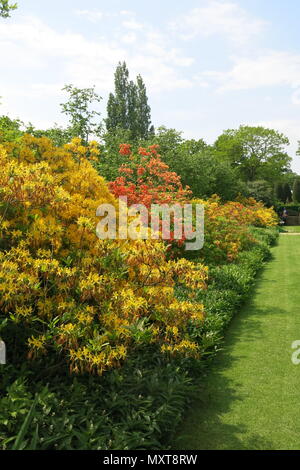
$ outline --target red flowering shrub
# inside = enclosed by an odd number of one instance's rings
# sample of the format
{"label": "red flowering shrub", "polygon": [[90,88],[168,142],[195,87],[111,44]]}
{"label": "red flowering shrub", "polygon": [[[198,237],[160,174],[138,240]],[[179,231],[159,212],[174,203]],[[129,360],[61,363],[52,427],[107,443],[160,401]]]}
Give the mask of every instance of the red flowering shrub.
{"label": "red flowering shrub", "polygon": [[[183,188],[180,176],[169,170],[169,166],[161,160],[158,150],[159,145],[153,145],[146,148],[140,147],[137,155],[131,154],[131,148],[129,144],[120,144],[119,154],[129,158],[119,169],[120,177],[109,183],[110,191],[117,197],[126,196],[128,205],[137,204],[142,204],[148,208],[153,204],[172,204],[177,203],[182,204],[188,201],[192,193],[188,187]],[[168,241],[173,258],[176,251],[184,246],[184,235],[180,240],[174,239],[174,232],[171,231]],[[174,217],[170,222],[174,225]]]}
{"label": "red flowering shrub", "polygon": [[162,161],[158,152],[158,146],[154,145],[144,148],[139,148],[138,155],[133,155],[129,144],[121,144],[119,153],[130,158],[119,168],[121,176],[109,184],[110,189],[116,197],[123,196],[127,196],[129,205],[136,204],[142,204],[149,208],[153,203],[160,204],[183,203],[190,198],[192,193],[188,187],[183,188],[180,177],[174,172],[170,171],[168,165]]}
{"label": "red flowering shrub", "polygon": [[[192,202],[204,205],[205,209],[205,244],[200,254],[207,262],[220,262],[233,261],[241,250],[245,249],[255,241],[249,230],[249,225],[254,225],[262,227],[277,225],[277,218],[275,212],[253,199],[241,199],[223,204],[218,196],[214,196],[207,201],[197,200]],[[130,144],[121,144],[120,149],[120,154],[126,157],[126,162],[118,169],[121,175],[114,181],[110,183],[110,189],[116,197],[127,196],[128,205],[143,204],[148,208],[153,204],[172,204],[176,203],[183,204],[189,202],[191,194],[189,187],[183,188],[179,174],[170,171],[168,165],[162,161],[158,152],[158,146],[154,145],[147,148],[139,148],[137,155],[132,154]],[[171,228],[170,236],[168,240],[170,257],[180,256],[185,246],[185,240],[183,236],[180,240],[174,239],[174,233]],[[177,221],[173,219],[173,223]]]}

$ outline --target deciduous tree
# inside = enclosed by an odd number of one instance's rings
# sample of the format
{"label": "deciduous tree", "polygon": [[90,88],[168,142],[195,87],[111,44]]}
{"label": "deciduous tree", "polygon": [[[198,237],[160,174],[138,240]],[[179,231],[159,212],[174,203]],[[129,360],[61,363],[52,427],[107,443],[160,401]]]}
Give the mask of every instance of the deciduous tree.
{"label": "deciduous tree", "polygon": [[114,131],[118,128],[130,131],[132,139],[147,139],[153,131],[153,126],[151,126],[151,110],[148,101],[145,85],[141,76],[139,74],[135,83],[129,80],[129,72],[125,62],[118,64],[115,74],[115,81],[114,79],[115,88],[114,93],[110,93],[107,105],[107,112],[106,125],[108,132]]}
{"label": "deciduous tree", "polygon": [[95,87],[82,89],[74,87],[73,85],[67,85],[62,89],[69,94],[69,100],[65,103],[61,104],[62,110],[63,113],[69,116],[70,126],[72,136],[81,138],[87,144],[90,135],[99,135],[102,128],[100,121],[95,121],[95,118],[100,116],[100,112],[90,109],[90,106],[95,102],[100,102],[102,98],[95,92]]}
{"label": "deciduous tree", "polygon": [[259,126],[255,127],[245,126],[241,126],[236,130],[230,129],[225,131],[217,140],[215,144],[216,155],[220,158],[229,161],[233,166],[238,168],[242,177],[247,181],[253,181],[259,179],[265,179],[271,182],[277,179],[289,169],[291,159],[285,151],[285,147],[290,144],[287,137],[273,129],[269,129]]}

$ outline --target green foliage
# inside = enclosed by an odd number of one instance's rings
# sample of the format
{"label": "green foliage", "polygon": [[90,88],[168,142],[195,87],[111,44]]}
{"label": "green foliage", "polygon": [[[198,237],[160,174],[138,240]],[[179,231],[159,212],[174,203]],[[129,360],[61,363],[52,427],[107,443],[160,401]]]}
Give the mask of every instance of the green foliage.
{"label": "green foliage", "polygon": [[[103,141],[103,145],[101,148],[101,152],[99,160],[97,163],[97,169],[100,175],[104,177],[108,181],[115,180],[119,175],[120,177],[119,169],[124,162],[124,156],[119,154],[119,147],[121,143],[132,143],[131,134],[130,130],[117,128],[112,132],[106,132],[102,137]],[[134,150],[138,146],[133,146]]]}
{"label": "green foliage", "polygon": [[137,111],[137,131],[136,135],[142,138],[147,138],[154,134],[154,128],[151,124],[151,109],[148,103],[148,99],[145,85],[141,76],[142,75],[138,75],[137,78],[136,91],[137,101],[136,105]]}
{"label": "green foliage", "polygon": [[288,203],[292,201],[292,194],[290,185],[287,181],[283,186],[283,193],[282,191],[283,201],[284,203]]}
{"label": "green foliage", "polygon": [[254,181],[250,181],[246,184],[245,191],[245,195],[248,197],[252,197],[256,200],[258,201],[262,201],[265,205],[269,207],[274,205],[276,201],[275,200],[272,187],[271,184],[264,180],[258,180]]}
{"label": "green foliage", "polygon": [[[258,241],[250,250],[240,253],[235,264],[211,267],[208,288],[198,292],[196,300],[204,302],[206,314],[205,321],[190,326],[189,334],[201,345],[202,361],[162,358],[154,346],[140,348],[132,355],[121,369],[109,371],[103,377],[83,376],[72,379],[63,367],[52,366],[47,357],[41,359],[40,364],[34,363],[22,367],[9,365],[0,367],[2,379],[0,383],[0,449],[53,450],[112,450],[167,449],[176,429],[180,424],[187,405],[195,395],[195,381],[209,365],[222,345],[224,333],[233,316],[248,296],[256,274],[269,254],[268,244],[274,243],[278,235],[277,228],[264,229],[252,228],[253,234]],[[183,300],[188,298],[188,294],[183,287],[177,288],[177,296]]]}
{"label": "green foliage", "polygon": [[[273,246],[276,242],[278,238],[278,227],[261,228],[257,227],[251,227],[250,230],[254,237],[259,243],[259,245],[254,247],[254,250],[258,250],[262,249],[262,247],[266,245],[269,246]],[[242,254],[239,256],[243,256]]]}
{"label": "green foliage", "polygon": [[23,133],[20,128],[24,125],[22,121],[18,119],[12,119],[7,116],[3,115],[1,116],[0,117],[0,143],[5,142],[12,142],[19,138]]}
{"label": "green foliage", "polygon": [[203,139],[195,140],[184,140],[180,132],[173,129],[168,129],[164,127],[159,127],[156,134],[151,140],[151,144],[159,144],[159,152],[164,161],[169,165],[170,169],[180,175],[182,182],[184,186],[189,185],[195,198],[201,198],[209,197],[217,193],[223,200],[232,200],[241,192],[243,192],[243,186],[236,170],[232,168],[228,162],[217,159],[212,148],[205,143]]}
{"label": "green foliage", "polygon": [[37,138],[43,137],[47,137],[52,141],[55,146],[59,147],[64,145],[68,143],[72,138],[74,133],[72,128],[70,127],[65,128],[61,127],[56,124],[51,128],[44,130],[35,129],[31,122],[26,128],[26,132],[32,135]]}
{"label": "green foliage", "polygon": [[233,166],[238,168],[245,181],[251,181],[263,179],[271,182],[277,179],[289,169],[291,159],[287,154],[284,149],[289,143],[289,139],[282,134],[272,129],[268,129],[260,126],[256,127],[245,126],[241,126],[236,130],[230,129],[225,131],[217,140],[214,147],[218,157],[230,162]]}
{"label": "green foliage", "polygon": [[296,204],[290,203],[291,204],[279,205],[275,208],[278,213],[282,213],[285,207],[289,216],[295,216],[299,215],[300,211],[300,206]]}
{"label": "green foliage", "polygon": [[16,4],[18,3],[9,3],[9,0],[0,0],[0,17],[6,18],[10,17],[10,12],[16,9],[18,5]]}
{"label": "green foliage", "polygon": [[95,87],[82,89],[74,87],[73,85],[67,85],[62,89],[70,95],[67,102],[61,104],[62,112],[68,116],[69,116],[71,135],[73,137],[79,137],[86,143],[88,142],[90,135],[99,136],[102,128],[101,123],[94,121],[95,117],[99,117],[100,113],[94,110],[90,110],[90,106],[95,102],[100,102],[102,98],[95,92]]}
{"label": "green foliage", "polygon": [[153,132],[153,128],[151,125],[151,110],[148,101],[145,85],[141,76],[137,75],[136,83],[129,81],[129,72],[125,62],[118,64],[115,74],[115,87],[114,94],[110,93],[107,105],[107,112],[106,127],[108,132],[113,132],[117,129],[129,130],[131,138],[135,139],[139,138],[144,139],[149,137]]}
{"label": "green foliage", "polygon": [[257,241],[249,250],[243,251],[239,254],[237,259],[234,264],[209,267],[210,279],[207,291],[198,292],[197,301],[203,301],[206,313],[204,323],[192,332],[193,339],[199,341],[203,349],[202,356],[212,360],[222,344],[224,333],[232,318],[248,297],[256,274],[261,268],[265,260],[269,259],[270,255],[270,251],[269,246],[274,244],[278,237],[279,230],[275,228],[261,229],[252,227],[252,232]]}
{"label": "green foliage", "polygon": [[283,183],[279,182],[280,183],[276,183],[275,188],[275,195],[278,201],[279,201],[283,202],[284,198],[284,196]]}
{"label": "green foliage", "polygon": [[53,450],[112,450],[163,449],[162,441],[166,442],[174,428],[180,421],[184,407],[193,390],[191,379],[178,365],[161,361],[155,351],[149,352],[139,351],[139,356],[133,359],[121,370],[112,372],[101,378],[85,377],[74,379],[62,376],[51,377],[51,382],[46,385],[29,371],[22,371],[23,378],[13,379],[19,371],[8,368],[6,374],[10,378],[0,387],[0,449]]}
{"label": "green foliage", "polygon": [[296,203],[300,203],[300,181],[299,179],[295,179],[293,187],[293,193],[292,198],[293,196],[293,202]]}

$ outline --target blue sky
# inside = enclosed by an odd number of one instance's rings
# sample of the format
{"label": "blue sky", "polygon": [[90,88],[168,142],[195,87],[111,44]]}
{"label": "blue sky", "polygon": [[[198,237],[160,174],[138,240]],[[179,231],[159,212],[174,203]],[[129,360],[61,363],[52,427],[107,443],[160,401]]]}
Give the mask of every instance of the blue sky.
{"label": "blue sky", "polygon": [[19,7],[8,20],[0,19],[0,49],[1,53],[0,76],[1,114],[7,113],[12,117],[18,117],[39,127],[49,127],[55,122],[61,124],[65,122],[58,105],[66,99],[61,89],[67,82],[82,87],[96,86],[96,90],[103,98],[100,109],[104,118],[108,93],[113,90],[113,75],[118,61],[126,61],[133,79],[139,72],[144,78],[152,111],[152,119],[155,126],[163,125],[183,131],[186,138],[202,138],[211,144],[224,129],[237,127],[241,124],[256,125],[260,124],[277,129],[290,137],[289,153],[293,158],[293,170],[300,172],[300,157],[295,155],[300,134],[300,4],[299,0],[196,0],[179,1],[93,0],[54,0],[48,2],[37,0],[19,0]]}

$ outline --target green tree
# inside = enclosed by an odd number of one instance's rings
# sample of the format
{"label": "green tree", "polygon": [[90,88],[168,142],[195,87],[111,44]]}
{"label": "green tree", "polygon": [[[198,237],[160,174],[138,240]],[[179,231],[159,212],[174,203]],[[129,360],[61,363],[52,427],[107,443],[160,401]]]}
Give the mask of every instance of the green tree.
{"label": "green tree", "polygon": [[107,107],[107,113],[106,126],[108,131],[112,130],[118,127],[122,129],[128,129],[128,108],[129,80],[129,72],[125,62],[119,63],[115,72],[114,80],[115,90],[114,94],[110,93],[108,102]]}
{"label": "green tree", "polygon": [[151,109],[148,103],[148,99],[146,91],[146,87],[140,74],[137,77],[137,125],[138,135],[142,138],[146,138],[150,135],[154,133],[154,129],[151,123]]}
{"label": "green tree", "polygon": [[[101,157],[96,165],[100,175],[104,177],[107,181],[111,181],[115,179],[120,176],[119,169],[124,162],[124,156],[119,154],[119,148],[120,144],[125,143],[131,143],[131,134],[129,130],[122,129],[117,127],[113,132],[107,132],[102,136],[103,144],[103,148],[101,148]],[[138,146],[133,146],[133,150],[136,151]]]}
{"label": "green tree", "polygon": [[247,197],[252,197],[258,201],[262,201],[265,205],[270,207],[271,206],[275,205],[275,200],[273,191],[272,186],[271,184],[264,180],[257,180],[255,181],[251,181],[247,183],[245,192]]}
{"label": "green tree", "polygon": [[0,142],[13,141],[20,137],[23,133],[23,132],[20,127],[24,126],[24,124],[21,120],[17,119],[12,119],[5,115],[1,115],[3,116],[0,116]]}
{"label": "green tree", "polygon": [[74,87],[73,85],[67,85],[62,89],[69,94],[69,98],[67,102],[61,104],[62,112],[69,116],[70,130],[71,136],[78,136],[86,143],[87,143],[91,135],[100,136],[102,125],[98,120],[95,123],[95,118],[100,116],[100,112],[90,109],[90,106],[95,102],[100,102],[102,98],[95,92],[95,87],[82,89]]}
{"label": "green tree", "polygon": [[145,147],[148,144],[155,144],[159,145],[160,152],[169,165],[170,161],[174,160],[177,151],[180,144],[184,143],[184,139],[181,132],[174,129],[170,129],[164,126],[161,126],[156,129],[155,135],[151,138],[149,142],[148,141],[144,143]]}
{"label": "green tree", "polygon": [[288,203],[292,201],[292,194],[290,185],[287,181],[283,186],[283,201],[284,203]]}
{"label": "green tree", "polygon": [[0,0],[0,17],[6,18],[10,17],[10,12],[16,9],[17,7],[17,3],[12,3],[14,4],[9,3],[9,0]]}
{"label": "green tree", "polygon": [[289,145],[289,141],[287,137],[277,131],[259,126],[255,127],[245,126],[241,126],[236,130],[228,129],[217,140],[214,147],[218,158],[229,161],[233,167],[238,168],[241,175],[245,181],[252,181],[262,179],[272,182],[279,179],[281,175],[289,170],[291,159],[285,151],[285,146]]}
{"label": "green tree", "polygon": [[275,185],[275,197],[276,197],[278,201],[284,202],[284,196],[283,183],[279,182],[278,181]]}
{"label": "green tree", "polygon": [[169,165],[170,169],[180,175],[183,185],[189,185],[193,193],[194,197],[208,197],[214,194],[220,195],[222,199],[227,200],[235,198],[243,189],[237,170],[231,167],[228,162],[217,159],[212,148],[205,143],[203,139],[193,140],[184,140],[181,132],[162,126],[158,128],[155,136],[148,143],[159,145],[159,152],[165,162]]}
{"label": "green tree", "polygon": [[4,115],[0,117],[0,142],[14,141],[21,137],[25,133],[31,134],[35,137],[41,137],[45,136],[52,140],[53,143],[58,146],[61,146],[70,141],[71,136],[72,138],[72,133],[70,128],[65,129],[55,124],[52,128],[44,130],[37,129],[30,123],[26,125],[19,119],[12,119],[9,117]]}
{"label": "green tree", "polygon": [[129,72],[125,62],[119,63],[115,72],[114,83],[115,88],[114,93],[110,93],[107,105],[107,110],[106,127],[108,132],[114,131],[118,128],[130,131],[132,139],[147,139],[153,132],[153,128],[151,125],[151,110],[148,101],[145,85],[141,76],[139,75],[135,83],[129,80]]}
{"label": "green tree", "polygon": [[56,124],[51,128],[44,130],[36,129],[30,122],[24,131],[38,138],[41,137],[45,137],[49,138],[53,142],[55,146],[62,146],[70,141],[73,136],[73,129],[69,127],[65,128],[61,127]]}
{"label": "green tree", "polygon": [[300,203],[300,179],[298,178],[296,179],[295,180],[293,186],[293,202],[298,203]]}

